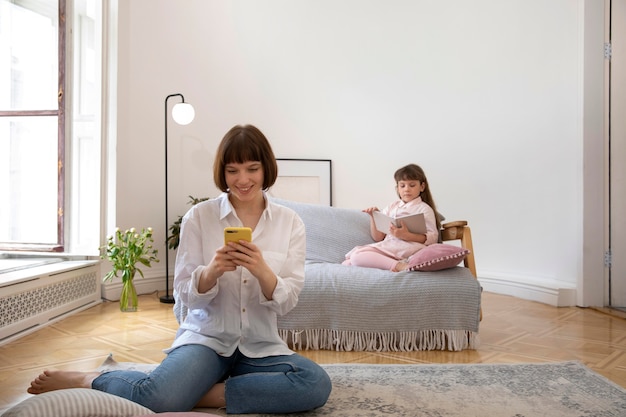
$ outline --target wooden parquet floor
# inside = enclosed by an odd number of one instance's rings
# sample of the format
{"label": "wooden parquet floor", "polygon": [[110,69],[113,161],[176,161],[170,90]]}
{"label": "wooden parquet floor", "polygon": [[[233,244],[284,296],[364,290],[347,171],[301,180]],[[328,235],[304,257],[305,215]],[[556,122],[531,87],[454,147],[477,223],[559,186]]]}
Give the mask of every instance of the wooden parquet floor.
{"label": "wooden parquet floor", "polygon": [[[600,310],[573,307],[559,308],[502,295],[483,293],[483,318],[480,329],[480,349],[457,352],[437,351],[405,352],[358,352],[304,351],[300,353],[320,363],[418,364],[423,363],[532,363],[577,360],[626,389],[626,319]],[[14,404],[30,396],[25,391],[30,381],[44,369],[91,370],[97,368],[110,352],[119,361],[159,363],[164,356],[162,350],[171,344],[177,328],[171,305],[160,303],[157,294],[140,296],[140,311],[136,313],[120,313],[117,302],[105,302],[0,347],[0,414]]]}

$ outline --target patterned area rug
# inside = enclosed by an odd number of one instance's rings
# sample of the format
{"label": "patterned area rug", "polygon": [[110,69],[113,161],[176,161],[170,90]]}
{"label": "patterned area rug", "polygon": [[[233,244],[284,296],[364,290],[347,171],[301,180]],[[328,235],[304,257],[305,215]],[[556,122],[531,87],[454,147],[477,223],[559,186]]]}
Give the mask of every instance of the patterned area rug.
{"label": "patterned area rug", "polygon": [[[529,364],[413,365],[386,365],[344,364],[322,365],[331,377],[333,388],[330,398],[325,406],[307,413],[290,414],[289,417],[315,417],[322,416],[345,417],[376,417],[380,416],[413,417],[608,417],[626,416],[626,390],[578,362],[569,362]],[[110,356],[98,370],[125,369],[134,369],[148,372],[157,365],[152,365],[117,362]],[[207,409],[195,409],[199,411],[226,416],[225,410]],[[269,415],[248,415],[248,417],[264,417]]]}
{"label": "patterned area rug", "polygon": [[[406,416],[441,417],[445,416],[520,417],[626,416],[626,390],[577,362],[541,364],[506,364],[502,365],[486,364],[458,365],[364,365],[356,364],[324,365],[334,383],[330,399],[324,407],[308,413],[289,415],[311,417],[324,416],[343,417]],[[215,410],[209,411],[216,414],[226,414]]]}

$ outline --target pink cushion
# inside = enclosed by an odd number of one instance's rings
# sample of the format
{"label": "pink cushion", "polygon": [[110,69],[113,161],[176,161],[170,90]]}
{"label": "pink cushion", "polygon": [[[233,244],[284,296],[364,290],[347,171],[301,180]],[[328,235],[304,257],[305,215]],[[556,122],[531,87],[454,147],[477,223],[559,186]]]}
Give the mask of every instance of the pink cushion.
{"label": "pink cushion", "polygon": [[454,245],[437,243],[425,247],[409,258],[409,271],[436,271],[457,266],[471,251]]}

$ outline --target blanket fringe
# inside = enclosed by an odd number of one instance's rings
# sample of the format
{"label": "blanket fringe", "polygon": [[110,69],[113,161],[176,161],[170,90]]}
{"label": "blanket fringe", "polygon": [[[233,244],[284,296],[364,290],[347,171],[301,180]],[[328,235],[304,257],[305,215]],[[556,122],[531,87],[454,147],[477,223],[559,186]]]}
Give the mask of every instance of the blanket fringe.
{"label": "blanket fringe", "polygon": [[477,349],[479,344],[479,333],[466,330],[427,330],[412,332],[373,332],[343,331],[328,329],[313,329],[299,330],[279,329],[280,337],[292,348],[298,350],[324,350],[347,351],[396,351],[400,352],[430,350],[440,350],[459,351],[467,349]]}

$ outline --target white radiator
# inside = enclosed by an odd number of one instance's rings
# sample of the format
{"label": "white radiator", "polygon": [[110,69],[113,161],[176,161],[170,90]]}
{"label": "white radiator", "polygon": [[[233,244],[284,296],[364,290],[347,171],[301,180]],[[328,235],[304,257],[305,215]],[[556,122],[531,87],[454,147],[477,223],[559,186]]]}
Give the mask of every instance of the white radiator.
{"label": "white radiator", "polygon": [[30,333],[44,326],[66,317],[72,313],[86,309],[101,302],[100,261],[66,261],[7,273],[0,275],[0,345]]}

